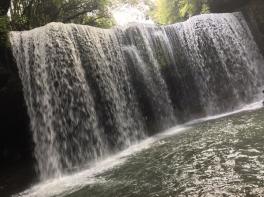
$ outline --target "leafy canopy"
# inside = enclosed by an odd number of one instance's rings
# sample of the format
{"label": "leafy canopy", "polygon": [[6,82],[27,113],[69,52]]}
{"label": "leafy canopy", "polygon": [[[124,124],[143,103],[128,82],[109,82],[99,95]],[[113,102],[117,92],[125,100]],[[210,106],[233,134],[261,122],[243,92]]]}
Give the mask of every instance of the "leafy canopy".
{"label": "leafy canopy", "polygon": [[31,29],[37,27],[42,26],[50,22],[59,22],[70,23],[87,24],[95,26],[111,26],[113,23],[111,16],[108,9],[109,0],[12,0],[10,11],[11,19],[11,24],[13,29],[18,30]]}
{"label": "leafy canopy", "polygon": [[190,17],[198,14],[207,13],[209,12],[209,8],[208,5],[207,0],[157,0],[156,6],[153,9],[151,14],[156,22],[160,24],[170,24],[188,19]]}
{"label": "leafy canopy", "polygon": [[[26,30],[45,25],[50,22],[59,22],[83,24],[100,27],[108,28],[114,26],[114,21],[110,10],[125,4],[129,4],[134,6],[147,5],[151,8],[150,15],[154,20],[156,22],[160,24],[169,24],[185,20],[191,16],[202,13],[208,12],[207,0],[156,0],[155,4],[153,0],[1,0],[0,7],[4,7],[4,14],[0,14],[1,15],[5,15],[9,6],[9,14],[10,18],[9,22],[12,30]],[[1,29],[5,28],[6,20],[1,19]]]}

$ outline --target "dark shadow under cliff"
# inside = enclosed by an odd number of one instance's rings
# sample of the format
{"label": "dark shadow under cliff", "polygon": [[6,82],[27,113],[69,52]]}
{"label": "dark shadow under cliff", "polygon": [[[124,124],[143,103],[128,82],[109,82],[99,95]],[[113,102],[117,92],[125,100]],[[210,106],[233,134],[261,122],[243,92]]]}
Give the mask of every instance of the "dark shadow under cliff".
{"label": "dark shadow under cliff", "polygon": [[23,190],[36,176],[34,170],[33,148],[34,148],[31,131],[29,125],[29,118],[27,114],[26,105],[24,100],[22,86],[15,63],[13,59],[12,54],[9,48],[1,46],[0,49],[0,162],[0,192],[1,196],[9,196],[15,192]]}

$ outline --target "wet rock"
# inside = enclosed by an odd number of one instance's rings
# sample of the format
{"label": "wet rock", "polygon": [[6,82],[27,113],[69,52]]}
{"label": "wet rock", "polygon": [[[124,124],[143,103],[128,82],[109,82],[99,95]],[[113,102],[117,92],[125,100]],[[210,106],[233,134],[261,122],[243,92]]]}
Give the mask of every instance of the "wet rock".
{"label": "wet rock", "polygon": [[252,0],[209,0],[209,3],[211,12],[215,13],[230,12],[239,11],[241,8],[242,7],[248,4]]}
{"label": "wet rock", "polygon": [[262,0],[254,0],[241,9],[246,19],[254,37],[263,55],[264,55],[264,12],[264,1]]}
{"label": "wet rock", "polygon": [[25,102],[23,96],[23,91],[21,83],[15,63],[10,49],[6,47],[1,46],[0,49],[0,111],[0,157],[1,165],[9,165],[18,161],[32,159],[33,142],[29,126],[29,119],[27,113]]}
{"label": "wet rock", "polygon": [[264,55],[264,14],[263,16],[264,10],[264,1],[262,0],[209,0],[210,10],[210,11],[214,13],[231,12],[242,12],[247,21],[247,22],[258,45],[263,55]]}

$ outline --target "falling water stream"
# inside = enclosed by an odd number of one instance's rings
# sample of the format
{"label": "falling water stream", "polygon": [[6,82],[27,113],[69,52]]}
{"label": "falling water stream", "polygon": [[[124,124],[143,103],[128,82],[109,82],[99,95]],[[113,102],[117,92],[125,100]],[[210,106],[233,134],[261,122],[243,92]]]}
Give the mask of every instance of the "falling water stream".
{"label": "falling water stream", "polygon": [[[87,174],[81,178],[77,172],[86,169],[107,158],[104,168],[113,166],[122,159],[121,151],[129,147],[134,147],[140,140],[153,140],[148,137],[175,126],[195,119],[233,111],[253,101],[263,85],[264,73],[264,60],[241,13],[232,14],[209,14],[194,17],[185,22],[163,27],[148,25],[135,25],[107,30],[86,26],[71,24],[53,23],[30,31],[10,33],[13,52],[17,62],[30,118],[35,146],[35,157],[37,161],[37,169],[41,181],[71,179],[81,183],[81,179],[86,180],[85,186],[91,180],[91,186],[72,195],[83,196],[87,194],[97,196],[169,196],[169,194],[195,195],[211,189],[203,186],[200,173],[207,173],[213,183],[212,173],[223,167],[221,161],[228,158],[216,151],[228,151],[220,144],[235,140],[240,125],[232,122],[230,126],[227,119],[199,125],[186,134],[158,141],[155,145],[133,157],[124,166],[105,174],[100,178],[94,177],[97,183],[92,183],[94,179],[87,179]],[[220,163],[209,168],[200,163],[211,157],[211,162]],[[229,178],[222,172],[228,184],[242,183],[240,178],[232,180],[237,182],[228,183]],[[220,142],[219,146],[213,143],[211,148],[209,143],[215,138]],[[117,154],[121,157],[116,160],[108,156]],[[257,118],[264,112],[260,111],[252,115]],[[230,157],[238,153],[230,148]],[[212,150],[212,155],[202,152]],[[194,169],[202,169],[198,174]],[[240,127],[250,128],[247,124]],[[229,174],[229,163],[226,168]],[[56,193],[51,195],[65,195]],[[57,183],[53,187],[59,187]]]}

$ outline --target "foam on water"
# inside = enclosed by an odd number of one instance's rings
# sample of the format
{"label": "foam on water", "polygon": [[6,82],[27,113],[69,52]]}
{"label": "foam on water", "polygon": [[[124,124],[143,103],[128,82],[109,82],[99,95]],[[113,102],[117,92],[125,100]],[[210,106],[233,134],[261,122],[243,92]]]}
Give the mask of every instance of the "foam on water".
{"label": "foam on water", "polygon": [[207,117],[194,120],[187,123],[187,125],[197,124],[198,123],[211,120],[218,119],[223,117],[232,115],[246,111],[256,110],[262,108],[263,106],[263,105],[262,101],[257,101],[259,102],[253,102],[255,103],[248,104],[243,107],[236,110],[230,112],[217,115]]}

